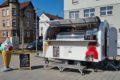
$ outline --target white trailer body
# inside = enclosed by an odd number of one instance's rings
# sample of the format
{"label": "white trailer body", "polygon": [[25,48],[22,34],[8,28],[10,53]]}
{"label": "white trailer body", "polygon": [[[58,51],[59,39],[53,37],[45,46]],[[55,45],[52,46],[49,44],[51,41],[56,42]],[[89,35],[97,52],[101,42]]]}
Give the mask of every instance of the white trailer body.
{"label": "white trailer body", "polygon": [[104,21],[99,21],[101,20],[97,17],[92,17],[90,18],[86,18],[74,20],[59,20],[48,22],[50,23],[50,27],[46,30],[45,34],[43,37],[43,54],[45,58],[65,60],[85,61],[99,62],[104,60],[104,59],[108,57],[112,57],[117,55],[117,32],[115,28],[109,26],[109,25],[106,20]]}

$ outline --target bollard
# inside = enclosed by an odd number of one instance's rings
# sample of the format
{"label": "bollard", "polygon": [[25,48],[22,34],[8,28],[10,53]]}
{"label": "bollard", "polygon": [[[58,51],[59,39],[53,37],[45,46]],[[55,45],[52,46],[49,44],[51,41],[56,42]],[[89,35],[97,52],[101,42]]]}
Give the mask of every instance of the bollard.
{"label": "bollard", "polygon": [[49,42],[45,42],[44,45],[44,53],[45,51],[44,55],[48,49],[49,44],[47,43]]}

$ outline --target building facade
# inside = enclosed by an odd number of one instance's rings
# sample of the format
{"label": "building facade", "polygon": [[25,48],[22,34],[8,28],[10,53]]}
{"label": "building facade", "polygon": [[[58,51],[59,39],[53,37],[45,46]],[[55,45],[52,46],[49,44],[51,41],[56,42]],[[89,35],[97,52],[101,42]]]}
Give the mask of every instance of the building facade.
{"label": "building facade", "polygon": [[43,36],[45,34],[45,30],[50,26],[48,22],[48,21],[53,20],[64,19],[61,17],[57,16],[47,13],[43,12],[45,13],[42,13],[40,17],[38,18],[40,18],[39,23],[39,36]]}
{"label": "building facade", "polygon": [[19,17],[20,22],[19,20],[20,26],[20,30],[19,28],[20,32],[20,42],[22,42],[22,35],[24,37],[24,41],[25,43],[30,42],[34,40],[35,40],[36,36],[36,16],[34,7],[32,3],[30,2],[23,2],[25,3],[20,3],[20,19]]}
{"label": "building facade", "polygon": [[120,17],[120,0],[64,0],[64,18],[67,19],[71,19],[82,18],[86,17],[99,16],[101,20],[107,20],[111,26],[115,27],[117,29],[118,41],[118,45],[120,48],[120,21],[119,23]]}
{"label": "building facade", "polygon": [[35,38],[34,34],[35,36],[35,10],[31,2],[29,2],[19,3],[18,0],[5,0],[4,3],[3,2],[0,6],[0,43],[2,43],[6,37],[10,34],[12,36],[16,36],[18,37],[20,42],[21,42],[22,31],[23,29],[24,35],[23,33],[24,38],[24,42],[28,42],[33,40]]}
{"label": "building facade", "polygon": [[18,1],[16,0],[12,0],[14,1],[10,0],[9,3],[7,0],[2,4],[0,6],[0,43],[3,42],[6,37],[10,34],[13,36],[17,36],[18,28],[19,28],[18,25],[19,18],[18,14],[19,8]]}

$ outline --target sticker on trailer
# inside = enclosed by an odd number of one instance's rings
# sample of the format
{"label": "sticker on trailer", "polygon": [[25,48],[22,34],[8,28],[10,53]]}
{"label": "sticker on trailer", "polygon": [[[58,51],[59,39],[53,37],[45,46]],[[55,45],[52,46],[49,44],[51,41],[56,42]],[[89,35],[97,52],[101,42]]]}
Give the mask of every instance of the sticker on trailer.
{"label": "sticker on trailer", "polygon": [[59,52],[60,54],[59,50],[59,46],[53,46],[53,57],[59,57]]}

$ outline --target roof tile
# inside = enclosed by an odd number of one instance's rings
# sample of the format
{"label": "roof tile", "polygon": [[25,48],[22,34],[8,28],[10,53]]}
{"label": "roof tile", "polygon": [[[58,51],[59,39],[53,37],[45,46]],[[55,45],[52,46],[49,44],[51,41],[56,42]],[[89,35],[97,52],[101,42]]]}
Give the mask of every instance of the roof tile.
{"label": "roof tile", "polygon": [[47,13],[44,12],[45,15],[50,18],[50,20],[60,19],[64,19],[61,17],[57,16]]}

